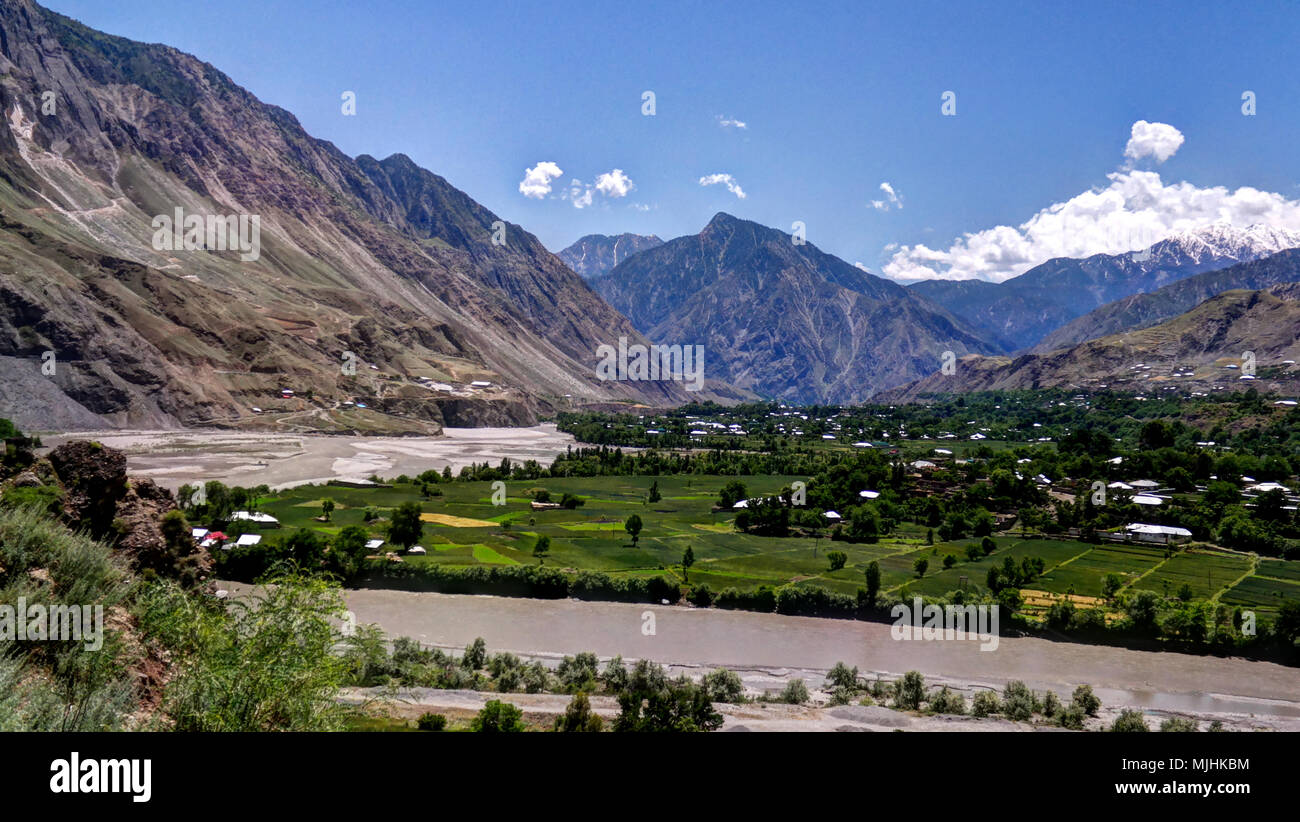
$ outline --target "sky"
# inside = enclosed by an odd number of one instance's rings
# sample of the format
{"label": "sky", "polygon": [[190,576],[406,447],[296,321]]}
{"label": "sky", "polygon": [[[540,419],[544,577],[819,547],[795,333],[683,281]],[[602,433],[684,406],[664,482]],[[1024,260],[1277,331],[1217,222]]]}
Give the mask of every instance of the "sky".
{"label": "sky", "polygon": [[[1300,97],[1300,6],[1269,2],[903,3],[676,2],[660,3],[450,3],[389,0],[298,2],[243,0],[178,5],[174,0],[46,0],[49,7],[111,34],[171,45],[211,63],[264,101],[292,111],[307,131],[353,156],[404,153],[558,251],[585,234],[651,233],[666,239],[698,232],[719,210],[804,236],[819,248],[902,282],[931,277],[1005,279],[1049,258],[1144,248],[1172,232],[1217,222],[1260,223],[1300,231]],[[355,94],[355,114],[345,114],[344,93]]]}

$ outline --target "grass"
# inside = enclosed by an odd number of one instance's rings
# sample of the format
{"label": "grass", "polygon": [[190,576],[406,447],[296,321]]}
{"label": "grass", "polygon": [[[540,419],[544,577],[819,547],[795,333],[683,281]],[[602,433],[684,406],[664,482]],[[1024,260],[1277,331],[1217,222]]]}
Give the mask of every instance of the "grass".
{"label": "grass", "polygon": [[[1198,599],[1219,596],[1224,603],[1275,609],[1281,598],[1300,598],[1300,563],[1262,559],[1251,575],[1249,557],[1216,551],[1186,550],[1167,557],[1163,546],[1048,540],[1007,534],[995,536],[993,554],[970,562],[965,552],[978,538],[924,545],[925,529],[908,523],[877,543],[851,544],[824,539],[764,537],[735,532],[733,511],[711,512],[721,486],[738,478],[752,495],[773,494],[800,477],[758,476],[688,476],[562,478],[509,483],[505,506],[492,506],[490,483],[443,482],[436,486],[442,495],[423,500],[415,483],[372,489],[308,486],[285,490],[261,506],[289,529],[300,527],[331,533],[349,525],[362,525],[372,537],[385,538],[386,521],[362,522],[367,507],[385,516],[401,502],[418,501],[423,511],[425,556],[406,556],[406,562],[457,565],[536,564],[531,550],[538,535],[551,537],[546,566],[573,571],[595,570],[617,575],[669,574],[681,580],[680,556],[689,545],[697,560],[687,576],[691,584],[705,583],[716,591],[730,586],[742,590],[789,584],[814,585],[851,595],[864,585],[864,571],[871,561],[880,563],[884,592],[941,595],[966,585],[983,588],[989,567],[1001,567],[1005,558],[1042,557],[1046,571],[1026,587],[1053,594],[1100,597],[1105,575],[1118,572],[1131,589],[1175,593],[1186,583]],[[554,500],[568,492],[586,500],[581,508],[532,511],[527,493],[544,487]],[[640,516],[644,524],[636,548],[622,526],[632,512]],[[330,524],[315,522],[321,498],[327,496],[337,503]],[[832,572],[826,554],[835,549],[848,555],[846,567]],[[930,564],[924,577],[917,578],[913,564],[922,557]],[[650,484],[657,480],[663,499],[648,503]],[[957,559],[952,569],[942,568],[948,553]]]}

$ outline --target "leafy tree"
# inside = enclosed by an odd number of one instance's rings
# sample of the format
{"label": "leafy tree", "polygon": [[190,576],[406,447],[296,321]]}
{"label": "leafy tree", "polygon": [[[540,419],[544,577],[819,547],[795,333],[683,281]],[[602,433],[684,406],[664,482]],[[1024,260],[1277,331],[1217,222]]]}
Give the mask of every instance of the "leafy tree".
{"label": "leafy tree", "polygon": [[591,710],[590,703],[586,693],[580,690],[574,696],[567,707],[563,716],[557,718],[555,722],[555,730],[559,732],[601,732],[603,725],[603,719]]}
{"label": "leafy tree", "polygon": [[658,480],[653,481],[648,494],[648,501],[651,503],[658,503],[662,498],[659,488]]}
{"label": "leafy tree", "polygon": [[719,507],[725,509],[729,509],[733,507],[735,503],[747,497],[747,490],[745,484],[739,481],[732,481],[723,486],[719,495]]}
{"label": "leafy tree", "polygon": [[682,557],[683,579],[687,580],[688,569],[695,563],[695,559],[692,547],[688,545],[685,549]]}
{"label": "leafy tree", "polygon": [[626,519],[624,527],[626,532],[632,537],[632,545],[635,549],[643,526],[642,520],[638,514],[632,514]]}
{"label": "leafy tree", "polygon": [[914,560],[913,567],[914,571],[918,577],[924,577],[929,564],[928,559],[922,557]]}
{"label": "leafy tree", "polygon": [[826,679],[829,684],[836,688],[842,688],[852,691],[859,689],[858,676],[859,672],[857,667],[850,668],[841,661],[837,661],[833,667],[829,670]]}
{"label": "leafy tree", "polygon": [[356,576],[362,568],[368,552],[366,545],[368,538],[367,532],[358,525],[345,526],[334,539],[329,555],[333,571],[345,580],[350,580]]}
{"label": "leafy tree", "polygon": [[551,541],[550,537],[546,535],[540,535],[537,539],[534,546],[532,554],[540,559],[544,557],[549,553]]}
{"label": "leafy tree", "polygon": [[739,675],[725,668],[719,668],[703,676],[701,683],[710,701],[734,704],[745,701],[743,683]]}
{"label": "leafy tree", "polygon": [[483,668],[486,662],[486,643],[482,637],[477,637],[471,644],[467,646],[462,657],[462,667],[470,671],[474,671]]}
{"label": "leafy tree", "polygon": [[839,551],[831,551],[826,554],[832,572],[842,569],[847,564],[848,556],[845,552]]}
{"label": "leafy tree", "polygon": [[808,701],[809,697],[809,693],[805,681],[799,678],[795,678],[787,682],[780,695],[780,701],[789,704],[802,704]]}
{"label": "leafy tree", "polygon": [[522,732],[527,729],[522,720],[522,711],[513,704],[490,699],[471,722],[471,731],[485,733]]}
{"label": "leafy tree", "polygon": [[405,549],[409,548],[421,539],[423,532],[423,523],[421,519],[421,508],[418,502],[411,501],[400,504],[393,512],[388,531],[389,540]]}
{"label": "leafy tree", "polygon": [[331,520],[332,513],[335,509],[336,505],[333,499],[329,498],[322,499],[322,511],[324,519],[327,521]]}
{"label": "leafy tree", "polygon": [[1144,716],[1140,711],[1129,709],[1123,709],[1120,714],[1113,722],[1109,730],[1113,732],[1149,732]]}
{"label": "leafy tree", "polygon": [[919,710],[925,698],[924,676],[918,671],[909,671],[897,682],[895,690],[895,703],[898,708],[909,710]]}
{"label": "leafy tree", "polygon": [[867,601],[869,606],[874,607],[881,585],[881,572],[880,567],[877,561],[873,560],[868,565],[865,571],[866,593]]}
{"label": "leafy tree", "polygon": [[429,712],[425,712],[417,719],[417,726],[419,730],[436,732],[445,730],[447,723],[447,719],[445,715]]}
{"label": "leafy tree", "polygon": [[1101,700],[1094,695],[1092,688],[1088,685],[1078,685],[1073,693],[1071,701],[1071,706],[1076,707],[1087,716],[1095,716],[1101,705]]}

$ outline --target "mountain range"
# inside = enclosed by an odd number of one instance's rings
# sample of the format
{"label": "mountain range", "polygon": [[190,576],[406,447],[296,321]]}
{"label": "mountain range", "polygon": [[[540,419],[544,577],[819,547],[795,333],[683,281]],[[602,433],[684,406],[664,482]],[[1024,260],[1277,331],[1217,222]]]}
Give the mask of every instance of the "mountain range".
{"label": "mountain range", "polygon": [[[0,412],[38,430],[56,419],[69,424],[126,426],[241,425],[328,431],[434,432],[442,425],[524,424],[555,405],[589,400],[672,404],[694,397],[672,382],[600,382],[594,374],[598,346],[624,337],[646,343],[634,327],[522,227],[506,223],[443,179],[402,156],[349,158],[329,143],[309,136],[290,112],[261,102],[214,67],[175,49],[103,34],[27,0],[0,0],[0,271],[0,365]],[[258,218],[258,252],[207,243],[188,250],[170,246],[157,221],[174,216]],[[475,381],[492,385],[451,393],[422,386],[420,378],[461,387]]]}
{"label": "mountain range", "polygon": [[880,389],[912,380],[936,367],[947,350],[960,354],[998,350],[956,316],[893,282],[880,278],[778,230],[719,212],[699,234],[680,237],[628,257],[592,283],[599,293],[647,336],[660,342],[703,345],[708,357],[708,373],[740,389],[791,402],[856,402]]}
{"label": "mountain range", "polygon": [[1097,254],[1082,259],[1060,258],[1049,260],[1016,277],[997,284],[979,280],[924,280],[909,288],[967,320],[1007,353],[1036,346],[1055,330],[1094,309],[1132,295],[1152,291],[1187,277],[1264,257],[1285,249],[1300,247],[1300,233],[1259,225],[1242,228],[1216,224],[1193,231],[1174,234],[1143,250],[1121,254]]}
{"label": "mountain range", "polygon": [[664,244],[658,236],[625,233],[613,236],[594,234],[584,236],[556,255],[574,271],[587,280],[600,277],[631,255]]}
{"label": "mountain range", "polygon": [[958,361],[952,375],[936,372],[912,384],[881,393],[878,400],[892,402],[915,401],[929,394],[1004,389],[1068,388],[1121,390],[1156,395],[1167,389],[1181,392],[1235,390],[1247,384],[1260,390],[1294,394],[1300,390],[1300,334],[1300,283],[1288,282],[1260,290],[1230,290],[1213,296],[1186,312],[1147,328],[1115,334],[1044,353],[1029,353],[1013,357],[966,357]]}

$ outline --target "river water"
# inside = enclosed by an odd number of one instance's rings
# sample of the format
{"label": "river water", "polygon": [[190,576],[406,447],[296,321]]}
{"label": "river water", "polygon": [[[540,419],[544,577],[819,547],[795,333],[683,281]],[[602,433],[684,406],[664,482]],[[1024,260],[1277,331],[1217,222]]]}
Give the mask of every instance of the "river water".
{"label": "river water", "polygon": [[[360,623],[378,623],[389,636],[410,636],[427,645],[459,649],[481,635],[490,651],[507,651],[536,656],[561,656],[590,650],[602,657],[648,658],[669,665],[703,669],[722,666],[777,680],[785,676],[824,671],[840,660],[863,671],[896,674],[912,670],[960,684],[1001,688],[1008,680],[1019,679],[1038,689],[1050,688],[1067,697],[1078,684],[1091,684],[1104,702],[1171,711],[1300,717],[1300,671],[1270,662],[1164,652],[1143,651],[1023,637],[1002,637],[996,650],[982,652],[978,641],[902,641],[893,639],[887,624],[708,609],[567,600],[545,600],[366,589],[346,592],[347,603]],[[652,616],[653,634],[646,632]]]}

